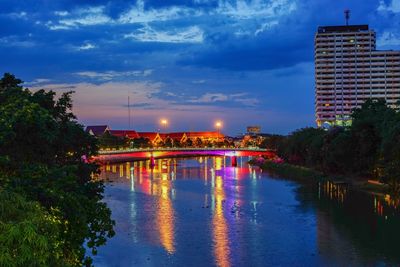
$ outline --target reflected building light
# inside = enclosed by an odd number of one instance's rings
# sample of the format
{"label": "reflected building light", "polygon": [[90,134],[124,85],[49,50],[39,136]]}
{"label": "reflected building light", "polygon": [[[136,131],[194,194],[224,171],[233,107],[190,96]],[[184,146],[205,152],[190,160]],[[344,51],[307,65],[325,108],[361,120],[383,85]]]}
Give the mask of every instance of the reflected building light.
{"label": "reflected building light", "polygon": [[[137,225],[136,219],[137,217],[137,209],[134,197],[132,200],[131,198],[130,211],[130,216],[131,224],[133,225]],[[138,242],[138,238],[137,227],[132,227],[131,235],[133,240],[135,243]]]}
{"label": "reflected building light", "polygon": [[207,208],[208,206],[208,194],[205,194],[204,197],[204,207]]}
{"label": "reflected building light", "polygon": [[216,261],[217,266],[230,266],[230,254],[229,239],[227,223],[224,215],[223,208],[223,203],[225,196],[224,188],[220,185],[223,185],[221,176],[217,176],[216,181],[217,186],[214,191],[215,199],[215,208],[213,220],[213,239],[215,244],[214,247],[214,253]]}
{"label": "reflected building light", "polygon": [[205,183],[203,184],[207,185],[208,183],[208,168],[207,159],[205,159],[204,164],[204,168],[203,172],[204,174],[204,179]]}
{"label": "reflected building light", "polygon": [[167,253],[172,254],[175,252],[174,227],[174,212],[171,200],[168,195],[169,187],[165,185],[161,185],[161,194],[159,200],[159,207],[157,211],[157,221],[160,237],[160,241],[162,245],[167,252]]}
{"label": "reflected building light", "polygon": [[171,189],[171,195],[172,199],[175,199],[176,197],[176,191],[173,187],[173,189]]}
{"label": "reflected building light", "polygon": [[125,165],[125,171],[126,177],[125,175],[126,179],[128,179],[130,178],[130,164],[131,166],[130,162],[127,162]]}
{"label": "reflected building light", "polygon": [[211,187],[214,188],[215,186],[215,170],[213,169],[211,169]]}
{"label": "reflected building light", "polygon": [[131,187],[131,191],[134,191],[135,186],[134,181],[134,169],[132,166],[130,169],[130,175]]}
{"label": "reflected building light", "polygon": [[119,166],[119,174],[120,178],[124,177],[124,166],[125,165],[121,164]]}
{"label": "reflected building light", "polygon": [[112,165],[112,173],[116,173],[117,171],[117,169],[116,165]]}
{"label": "reflected building light", "polygon": [[139,183],[142,184],[143,182],[143,161],[140,161],[139,164]]}
{"label": "reflected building light", "polygon": [[216,171],[218,171],[222,169],[223,159],[220,157],[216,157],[215,159],[215,163],[214,167]]}
{"label": "reflected building light", "polygon": [[211,205],[210,206],[212,211],[214,212],[215,210],[215,198],[214,194],[211,194]]}

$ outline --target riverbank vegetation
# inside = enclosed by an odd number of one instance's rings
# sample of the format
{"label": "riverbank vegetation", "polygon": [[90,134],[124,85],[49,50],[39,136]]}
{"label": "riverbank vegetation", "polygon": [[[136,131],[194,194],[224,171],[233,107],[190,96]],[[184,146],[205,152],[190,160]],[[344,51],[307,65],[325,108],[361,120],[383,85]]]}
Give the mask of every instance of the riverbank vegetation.
{"label": "riverbank vegetation", "polygon": [[98,172],[98,166],[84,160],[96,154],[98,149],[96,139],[85,132],[82,126],[78,124],[72,111],[71,91],[64,93],[57,98],[55,92],[40,90],[33,92],[21,86],[22,81],[6,73],[0,81],[0,266],[74,266],[91,265],[91,258],[85,247],[95,254],[99,246],[105,244],[106,240],[114,234],[110,211],[102,201],[104,188],[102,182],[91,180],[91,174]]}
{"label": "riverbank vegetation", "polygon": [[[358,109],[354,110],[351,116],[352,122],[351,126],[343,127],[334,126],[327,130],[320,128],[304,128],[296,131],[287,136],[276,137],[273,145],[279,157],[290,164],[307,167],[331,176],[342,176],[354,180],[365,181],[369,179],[377,180],[388,185],[392,194],[400,194],[400,113],[387,105],[384,100],[368,100]],[[265,147],[269,148],[266,142]]]}

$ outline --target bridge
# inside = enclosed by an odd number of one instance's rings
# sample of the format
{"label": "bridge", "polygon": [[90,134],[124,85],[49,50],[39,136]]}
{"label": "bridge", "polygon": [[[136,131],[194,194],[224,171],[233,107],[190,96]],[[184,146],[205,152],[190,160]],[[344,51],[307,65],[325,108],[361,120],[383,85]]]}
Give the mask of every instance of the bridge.
{"label": "bridge", "polygon": [[271,150],[258,148],[252,148],[148,148],[138,149],[112,150],[100,150],[98,156],[93,158],[101,162],[119,162],[126,161],[149,160],[147,159],[153,160],[157,158],[170,158],[174,157],[197,156],[227,156],[231,157],[246,156],[258,156],[273,157],[275,156],[275,152]]}

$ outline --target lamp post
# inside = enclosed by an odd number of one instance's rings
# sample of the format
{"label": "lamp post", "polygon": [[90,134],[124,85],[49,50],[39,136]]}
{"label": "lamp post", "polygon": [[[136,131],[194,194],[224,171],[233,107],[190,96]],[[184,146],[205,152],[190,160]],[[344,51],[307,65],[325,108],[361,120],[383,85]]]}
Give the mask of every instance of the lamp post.
{"label": "lamp post", "polygon": [[215,127],[217,130],[217,141],[219,141],[220,134],[220,130],[222,127],[222,122],[220,121],[216,121],[215,126]]}
{"label": "lamp post", "polygon": [[164,131],[165,131],[168,125],[168,120],[166,119],[162,119],[161,118],[160,123],[162,126]]}

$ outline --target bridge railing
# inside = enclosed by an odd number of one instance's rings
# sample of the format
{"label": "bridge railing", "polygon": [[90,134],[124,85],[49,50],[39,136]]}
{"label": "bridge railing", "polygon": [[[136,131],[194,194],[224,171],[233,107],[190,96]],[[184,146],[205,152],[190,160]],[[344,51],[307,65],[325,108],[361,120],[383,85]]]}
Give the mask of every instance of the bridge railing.
{"label": "bridge railing", "polygon": [[246,148],[136,148],[130,149],[108,150],[99,150],[99,155],[110,154],[132,153],[135,152],[153,152],[174,151],[253,151],[266,152],[271,151],[271,150],[259,148],[260,147],[248,147]]}

